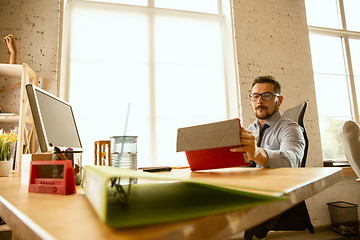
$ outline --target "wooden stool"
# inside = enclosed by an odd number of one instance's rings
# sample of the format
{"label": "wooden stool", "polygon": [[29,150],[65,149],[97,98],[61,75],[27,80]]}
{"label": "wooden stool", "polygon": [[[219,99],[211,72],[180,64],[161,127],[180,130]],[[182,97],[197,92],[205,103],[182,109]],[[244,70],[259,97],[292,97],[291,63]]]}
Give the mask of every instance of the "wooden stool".
{"label": "wooden stool", "polygon": [[98,165],[98,159],[99,161],[99,165],[106,165],[106,157],[108,161],[108,166],[111,166],[110,147],[110,140],[101,140],[99,141],[95,141],[95,147],[94,145],[95,151],[94,150],[95,160],[94,165]]}

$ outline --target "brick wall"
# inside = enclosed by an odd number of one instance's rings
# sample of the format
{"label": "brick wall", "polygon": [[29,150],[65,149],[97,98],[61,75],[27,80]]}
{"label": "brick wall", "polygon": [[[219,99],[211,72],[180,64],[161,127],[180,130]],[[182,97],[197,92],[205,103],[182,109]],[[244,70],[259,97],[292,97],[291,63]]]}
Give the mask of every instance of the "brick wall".
{"label": "brick wall", "polygon": [[60,0],[0,0],[0,63],[9,63],[9,54],[6,45],[3,41],[3,37],[10,33],[15,35],[18,40],[19,49],[18,54],[18,63],[27,63],[34,71],[38,73],[41,87],[54,94],[57,94],[58,64],[58,56],[60,12]]}
{"label": "brick wall", "polygon": [[[284,100],[280,110],[283,111],[292,106],[296,105],[305,100],[309,100],[309,106],[305,116],[305,125],[309,139],[309,151],[307,159],[307,166],[322,166],[322,155],[313,74],[309,41],[304,0],[233,0],[232,4],[237,64],[238,72],[237,72],[240,89],[241,117],[246,126],[253,122],[255,118],[248,96],[252,80],[256,76],[269,74],[274,76],[282,83],[282,93]],[[312,221],[315,226],[330,225],[329,214],[326,203],[333,201],[345,200],[353,203],[360,204],[360,185],[355,181],[355,177],[347,177],[347,178],[306,201]]]}
{"label": "brick wall", "polygon": [[309,106],[305,118],[305,124],[310,140],[307,166],[322,166],[322,158],[320,136],[318,122],[316,101],[307,25],[304,0],[269,0],[265,1],[259,0],[234,0],[233,4],[234,26],[236,46],[236,54],[238,65],[238,78],[240,85],[240,92],[242,108],[241,116],[246,126],[255,120],[248,96],[251,85],[252,79],[259,75],[272,75],[276,77],[282,85],[282,93],[284,96],[284,100],[280,110],[283,111],[288,108],[296,105],[305,100],[309,100]]}

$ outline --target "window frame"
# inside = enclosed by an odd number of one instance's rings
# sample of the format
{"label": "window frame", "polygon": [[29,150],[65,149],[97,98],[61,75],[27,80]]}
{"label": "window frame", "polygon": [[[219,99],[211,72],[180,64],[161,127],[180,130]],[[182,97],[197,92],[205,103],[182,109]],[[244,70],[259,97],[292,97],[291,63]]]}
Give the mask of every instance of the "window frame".
{"label": "window frame", "polygon": [[[321,27],[308,25],[309,34],[315,34],[325,36],[338,37],[341,39],[345,63],[345,76],[347,80],[347,87],[349,94],[349,99],[351,119],[360,124],[359,108],[358,104],[360,96],[356,96],[355,79],[352,64],[350,49],[349,39],[355,39],[360,40],[360,32],[352,31],[347,30],[346,22],[346,18],[343,0],[337,0],[338,11],[341,29],[337,29]],[[320,73],[314,72],[314,74],[325,74],[332,75],[329,73]],[[318,117],[324,117],[323,115]],[[331,117],[330,115],[325,117]]]}
{"label": "window frame", "polygon": [[[113,6],[117,6],[140,9],[144,9],[152,11],[160,11],[185,14],[199,14],[205,17],[218,18],[219,24],[221,24],[222,35],[223,59],[225,86],[225,97],[227,118],[236,118],[240,116],[239,99],[239,88],[236,73],[235,55],[232,31],[231,7],[229,1],[217,0],[218,8],[219,10],[217,14],[209,13],[203,13],[190,11],[171,9],[159,8],[155,7],[154,0],[148,0],[148,6],[142,6],[101,2],[81,0],[65,0],[63,3],[63,19],[61,28],[62,30],[62,39],[60,43],[61,59],[60,68],[61,76],[58,88],[59,96],[66,101],[69,101],[69,96],[70,56],[70,31],[71,4],[88,4],[97,5],[97,4]],[[151,133],[156,132],[156,119],[155,112],[156,106],[154,92],[155,84],[154,73],[150,73],[150,87],[151,91],[150,101],[152,102],[150,105],[150,129]],[[156,149],[156,134],[151,134],[152,138],[152,142],[151,149]],[[151,157],[152,164],[156,164],[156,152],[154,152]],[[150,41],[154,41],[154,36],[150,32],[149,42],[154,48],[154,44]],[[155,71],[152,66],[149,71]],[[153,61],[150,61],[154,64],[154,58],[152,57]],[[150,50],[150,55],[152,54],[152,50]]]}

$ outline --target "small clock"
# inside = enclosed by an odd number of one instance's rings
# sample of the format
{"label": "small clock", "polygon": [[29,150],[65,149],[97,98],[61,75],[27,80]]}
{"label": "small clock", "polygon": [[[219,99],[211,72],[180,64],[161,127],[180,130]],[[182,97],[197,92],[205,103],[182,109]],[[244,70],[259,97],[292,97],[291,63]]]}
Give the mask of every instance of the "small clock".
{"label": "small clock", "polygon": [[66,195],[76,193],[76,190],[72,162],[69,160],[61,160],[57,161],[32,161],[30,169],[29,192],[47,193],[56,194],[61,194]]}

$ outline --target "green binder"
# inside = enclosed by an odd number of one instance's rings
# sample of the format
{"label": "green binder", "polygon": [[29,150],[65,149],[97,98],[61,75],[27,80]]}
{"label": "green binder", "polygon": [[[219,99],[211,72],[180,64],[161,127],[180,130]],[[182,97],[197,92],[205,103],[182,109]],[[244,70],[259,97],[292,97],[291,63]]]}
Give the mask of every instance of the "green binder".
{"label": "green binder", "polygon": [[[101,220],[111,227],[116,228],[131,227],[197,218],[213,214],[217,214],[268,203],[288,199],[286,196],[271,196],[230,189],[231,186],[220,186],[216,184],[207,182],[155,173],[147,173],[139,171],[103,166],[85,166],[84,171],[83,187],[85,191],[86,196]],[[119,180],[129,179],[131,178],[140,178],[163,181],[161,182],[124,185],[119,184]]]}

